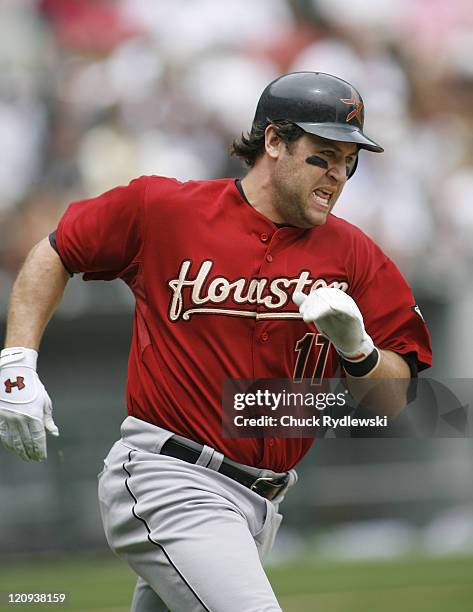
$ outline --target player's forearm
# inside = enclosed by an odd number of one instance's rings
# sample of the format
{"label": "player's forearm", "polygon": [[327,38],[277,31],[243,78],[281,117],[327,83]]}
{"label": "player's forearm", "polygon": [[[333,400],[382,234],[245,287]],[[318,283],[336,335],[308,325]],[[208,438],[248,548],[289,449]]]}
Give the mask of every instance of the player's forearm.
{"label": "player's forearm", "polygon": [[357,401],[362,402],[364,407],[372,410],[381,416],[386,415],[392,417],[398,416],[406,406],[407,398],[407,391],[411,375],[409,367],[406,362],[400,355],[388,350],[380,350],[380,360],[378,366],[364,378],[358,378],[347,375],[347,382],[350,392]]}
{"label": "player's forearm", "polygon": [[49,243],[48,238],[44,238],[30,252],[15,282],[10,299],[5,347],[21,346],[38,350],[42,335],[47,324],[61,299],[69,277],[59,257]]}
{"label": "player's forearm", "polygon": [[[380,356],[380,360],[376,368],[366,376],[366,379],[408,379],[412,376],[407,362],[398,354],[392,351],[386,350],[379,350]],[[351,379],[355,377],[350,377]]]}

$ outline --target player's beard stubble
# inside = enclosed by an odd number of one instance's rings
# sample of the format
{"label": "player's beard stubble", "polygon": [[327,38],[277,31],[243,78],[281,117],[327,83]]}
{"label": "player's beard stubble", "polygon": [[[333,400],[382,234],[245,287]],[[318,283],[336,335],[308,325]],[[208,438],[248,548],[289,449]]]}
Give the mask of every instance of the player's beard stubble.
{"label": "player's beard stubble", "polygon": [[298,159],[289,152],[284,157],[280,159],[274,170],[273,179],[274,208],[278,215],[282,219],[281,223],[303,228],[309,228],[324,224],[339,195],[333,195],[330,207],[327,211],[318,210],[313,203],[313,191],[323,179],[323,172],[317,170],[321,175],[318,181],[314,175],[314,168],[308,168],[306,162]]}

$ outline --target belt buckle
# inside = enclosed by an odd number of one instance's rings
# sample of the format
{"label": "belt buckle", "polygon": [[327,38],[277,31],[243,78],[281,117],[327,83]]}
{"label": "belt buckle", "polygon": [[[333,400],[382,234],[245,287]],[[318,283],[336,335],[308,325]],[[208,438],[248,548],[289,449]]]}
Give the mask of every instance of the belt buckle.
{"label": "belt buckle", "polygon": [[[288,476],[284,476],[281,483],[275,482],[275,479],[272,477],[261,477],[257,478],[251,486],[250,489],[254,491],[263,497],[269,500],[273,500],[288,483]],[[282,480],[280,478],[276,480]]]}

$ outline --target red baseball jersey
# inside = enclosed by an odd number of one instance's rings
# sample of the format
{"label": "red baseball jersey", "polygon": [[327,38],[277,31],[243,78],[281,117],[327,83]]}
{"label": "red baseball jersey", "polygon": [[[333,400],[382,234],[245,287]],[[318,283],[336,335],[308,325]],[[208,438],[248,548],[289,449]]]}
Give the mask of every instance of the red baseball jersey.
{"label": "red baseball jersey", "polygon": [[294,466],[308,450],[313,440],[292,438],[227,439],[221,436],[221,407],[222,385],[225,378],[310,378],[315,368],[326,377],[334,376],[339,364],[336,351],[324,349],[324,341],[302,320],[291,298],[294,291],[326,286],[337,287],[352,296],[363,314],[366,328],[378,347],[402,354],[414,354],[420,369],[431,365],[430,339],[425,324],[414,308],[412,292],[393,262],[361,230],[331,214],[324,225],[309,229],[279,227],[255,210],[240,193],[234,179],[182,182],[164,177],[148,176],[133,180],[128,186],[115,188],[96,198],[72,203],[61,219],[56,233],[57,249],[66,267],[73,272],[84,272],[84,280],[111,280],[119,277],[129,285],[136,299],[133,339],[130,352],[127,387],[127,413],[214,448],[236,461],[282,472]]}

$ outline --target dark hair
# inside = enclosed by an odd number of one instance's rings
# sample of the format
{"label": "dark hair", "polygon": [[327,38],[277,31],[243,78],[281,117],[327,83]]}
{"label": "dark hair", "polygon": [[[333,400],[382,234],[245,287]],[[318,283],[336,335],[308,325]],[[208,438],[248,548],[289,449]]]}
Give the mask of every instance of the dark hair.
{"label": "dark hair", "polygon": [[297,125],[289,121],[272,121],[268,120],[264,122],[253,123],[251,130],[246,136],[242,134],[240,139],[235,139],[232,144],[231,149],[231,154],[243,160],[250,167],[254,166],[258,158],[263,154],[265,147],[265,131],[267,126],[271,124],[275,126],[277,134],[287,146],[298,139],[303,136],[305,132]]}

